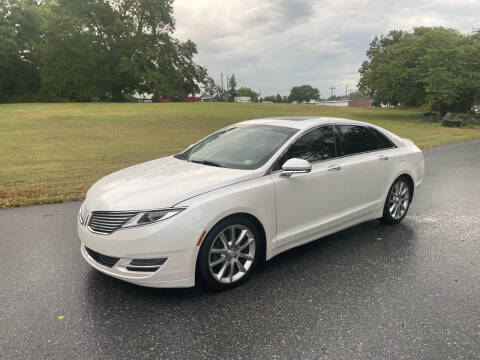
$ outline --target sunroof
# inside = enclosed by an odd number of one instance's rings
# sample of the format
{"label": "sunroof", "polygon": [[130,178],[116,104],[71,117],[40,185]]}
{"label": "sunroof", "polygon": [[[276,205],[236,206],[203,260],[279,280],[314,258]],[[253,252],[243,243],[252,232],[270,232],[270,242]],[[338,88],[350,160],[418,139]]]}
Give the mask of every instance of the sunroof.
{"label": "sunroof", "polygon": [[317,116],[285,116],[281,117],[274,117],[271,119],[279,120],[298,121],[302,121],[307,120],[316,119],[319,117]]}

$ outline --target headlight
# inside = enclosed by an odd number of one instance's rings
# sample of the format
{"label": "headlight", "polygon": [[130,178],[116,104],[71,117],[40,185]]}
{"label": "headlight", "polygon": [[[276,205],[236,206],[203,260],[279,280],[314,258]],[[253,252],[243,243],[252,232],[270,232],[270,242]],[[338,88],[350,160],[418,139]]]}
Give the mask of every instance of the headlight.
{"label": "headlight", "polygon": [[169,209],[166,209],[141,212],[136,215],[131,219],[125,223],[122,227],[125,228],[138,226],[145,225],[165,220],[174,216],[184,210],[184,208],[173,208]]}

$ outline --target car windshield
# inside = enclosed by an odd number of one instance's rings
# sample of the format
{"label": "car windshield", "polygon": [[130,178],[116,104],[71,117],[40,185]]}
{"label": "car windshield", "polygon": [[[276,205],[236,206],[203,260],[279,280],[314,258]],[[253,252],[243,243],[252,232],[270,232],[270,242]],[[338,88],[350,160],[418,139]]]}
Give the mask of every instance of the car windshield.
{"label": "car windshield", "polygon": [[260,125],[241,125],[216,132],[176,156],[177,158],[206,165],[240,169],[255,169],[261,166],[298,130],[291,128],[278,126]]}

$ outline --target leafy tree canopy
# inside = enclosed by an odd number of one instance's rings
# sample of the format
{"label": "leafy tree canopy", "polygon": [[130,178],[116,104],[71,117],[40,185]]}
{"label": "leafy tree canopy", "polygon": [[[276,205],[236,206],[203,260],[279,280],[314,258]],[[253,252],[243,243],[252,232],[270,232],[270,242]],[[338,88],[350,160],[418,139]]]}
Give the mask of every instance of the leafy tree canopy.
{"label": "leafy tree canopy", "polygon": [[297,86],[292,88],[290,92],[289,99],[290,101],[305,102],[303,101],[308,102],[313,99],[314,100],[318,100],[320,97],[320,93],[318,89],[314,88],[310,85],[303,85],[301,86]]}
{"label": "leafy tree canopy", "polygon": [[183,42],[173,38],[175,23],[173,17],[172,0],[21,0],[0,0],[0,100],[20,94],[27,90],[32,93],[40,93],[43,99],[63,98],[73,100],[86,101],[95,99],[121,101],[126,99],[135,92],[142,93],[147,92],[181,101],[190,93],[199,92],[199,84],[206,78],[206,69],[194,63],[193,57],[197,52],[196,45],[189,40]]}
{"label": "leafy tree canopy", "polygon": [[32,1],[0,0],[0,100],[17,95],[28,96],[39,91],[40,87],[40,78],[38,72],[38,44],[41,40],[39,30],[42,20],[42,13],[36,4]]}
{"label": "leafy tree canopy", "polygon": [[332,95],[327,98],[328,101],[335,101],[344,100],[345,98],[344,96],[336,95]]}
{"label": "leafy tree canopy", "polygon": [[246,87],[242,87],[237,90],[237,96],[248,97],[249,97],[252,99],[258,98],[259,94],[250,88]]}
{"label": "leafy tree canopy", "polygon": [[433,109],[444,113],[448,111],[468,111],[480,93],[480,35],[478,31],[468,35],[462,34],[455,30],[441,27],[418,27],[409,32],[399,31],[392,31],[385,36],[377,37],[372,41],[367,52],[368,60],[363,63],[359,71],[361,76],[358,86],[361,91],[371,96],[378,102],[394,104],[401,103],[408,106],[430,105]]}
{"label": "leafy tree canopy", "polygon": [[371,97],[367,94],[359,90],[357,90],[348,94],[347,98],[350,100],[356,100],[367,99],[371,99]]}
{"label": "leafy tree canopy", "polygon": [[263,97],[262,100],[265,101],[270,101],[276,103],[280,103],[284,102],[282,96],[279,94],[275,95],[272,95]]}

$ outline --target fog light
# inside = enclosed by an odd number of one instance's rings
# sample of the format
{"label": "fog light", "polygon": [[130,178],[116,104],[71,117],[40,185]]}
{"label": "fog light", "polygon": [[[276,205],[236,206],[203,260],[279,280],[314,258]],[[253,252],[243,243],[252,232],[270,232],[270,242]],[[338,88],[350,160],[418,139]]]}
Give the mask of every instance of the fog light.
{"label": "fog light", "polygon": [[167,258],[162,258],[158,259],[132,259],[129,265],[136,266],[158,266],[162,265],[166,262]]}
{"label": "fog light", "polygon": [[129,264],[125,264],[126,269],[130,271],[150,272],[154,272],[156,271],[166,262],[167,258],[159,258],[157,259],[132,259]]}

